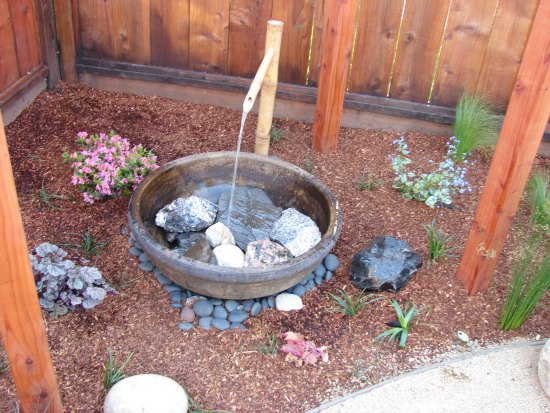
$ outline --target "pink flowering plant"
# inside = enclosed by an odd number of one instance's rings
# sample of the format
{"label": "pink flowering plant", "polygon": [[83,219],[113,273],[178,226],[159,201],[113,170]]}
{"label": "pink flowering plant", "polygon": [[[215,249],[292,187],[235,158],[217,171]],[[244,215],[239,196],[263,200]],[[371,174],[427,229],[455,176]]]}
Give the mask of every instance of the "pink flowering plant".
{"label": "pink flowering plant", "polygon": [[72,184],[80,186],[85,202],[90,203],[109,197],[129,195],[145,177],[147,173],[157,168],[156,161],[157,157],[153,153],[139,145],[131,147],[128,140],[112,131],[110,133],[88,134],[88,132],[78,132],[76,142],[83,150],[72,153],[64,152],[62,156],[65,162],[71,162],[73,173],[71,180]]}
{"label": "pink flowering plant", "polygon": [[294,332],[281,333],[281,338],[286,341],[286,344],[281,347],[280,351],[287,354],[285,360],[290,362],[294,362],[296,366],[300,366],[310,364],[315,364],[320,359],[324,362],[328,362],[328,354],[325,346],[318,347],[311,341],[306,341],[302,335]]}

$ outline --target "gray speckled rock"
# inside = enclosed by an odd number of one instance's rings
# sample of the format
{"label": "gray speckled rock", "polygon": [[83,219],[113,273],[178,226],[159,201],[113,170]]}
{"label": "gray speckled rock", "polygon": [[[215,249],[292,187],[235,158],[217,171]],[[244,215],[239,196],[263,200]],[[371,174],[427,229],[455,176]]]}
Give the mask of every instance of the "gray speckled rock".
{"label": "gray speckled rock", "polygon": [[193,311],[197,316],[201,317],[205,317],[210,316],[213,312],[214,307],[213,306],[208,300],[204,299],[200,299],[193,304]]}
{"label": "gray speckled rock", "polygon": [[283,211],[282,215],[274,224],[269,238],[285,246],[295,257],[303,254],[315,246],[321,239],[321,234],[317,225],[312,219],[293,208],[290,208]]}
{"label": "gray speckled rock", "polygon": [[216,218],[218,209],[217,205],[205,199],[193,195],[186,198],[178,198],[171,203],[162,208],[157,214],[155,220],[156,225],[161,227],[170,232],[174,232],[178,233],[203,230],[213,224]]}
{"label": "gray speckled rock", "polygon": [[212,317],[223,318],[227,318],[228,314],[227,310],[224,307],[220,306],[215,306],[212,315],[214,316]]}
{"label": "gray speckled rock", "polygon": [[334,254],[329,254],[323,259],[323,264],[327,271],[331,271],[333,272],[338,268],[340,264],[338,259],[336,255]]}
{"label": "gray speckled rock", "polygon": [[288,249],[279,244],[269,240],[260,240],[251,242],[247,246],[244,261],[244,267],[252,267],[259,268],[287,262],[292,258],[292,255]]}
{"label": "gray speckled rock", "polygon": [[209,316],[205,317],[202,317],[200,318],[198,323],[203,329],[208,330],[210,329],[212,323],[213,317]]}
{"label": "gray speckled rock", "polygon": [[139,266],[139,269],[145,272],[151,272],[154,268],[154,266],[152,262],[148,261],[149,262],[141,262]]}
{"label": "gray speckled rock", "polygon": [[185,254],[196,242],[200,240],[200,239],[203,234],[200,232],[187,232],[178,234],[174,237],[182,254]]}
{"label": "gray speckled rock", "polygon": [[247,319],[248,319],[248,315],[249,316],[247,312],[243,310],[234,310],[229,313],[227,319],[231,322],[241,323]]}
{"label": "gray speckled rock", "polygon": [[366,248],[356,253],[352,259],[350,270],[350,278],[353,285],[359,288],[374,291],[380,291],[387,290],[398,291],[403,287],[422,265],[422,257],[412,250],[409,244],[402,240],[387,236],[376,237],[370,241]]}
{"label": "gray speckled rock", "polygon": [[194,329],[194,325],[188,322],[183,322],[179,323],[179,329],[185,331],[193,330]]}
{"label": "gray speckled rock", "polygon": [[262,311],[262,307],[261,303],[257,302],[255,302],[252,306],[250,312],[251,316],[256,316]]}
{"label": "gray speckled rock", "polygon": [[228,320],[220,318],[213,318],[212,323],[211,325],[217,329],[221,331],[222,331],[226,330],[230,328],[230,323]]}
{"label": "gray speckled rock", "polygon": [[[231,214],[231,221],[229,227],[234,237],[235,243],[244,251],[250,242],[269,238],[269,234],[274,222],[278,219],[281,214],[281,209],[274,206],[272,202],[263,190],[256,188],[236,188],[233,200],[233,208]],[[220,195],[219,204],[219,212],[217,221],[227,225],[227,209],[229,202],[230,192],[226,192]]]}
{"label": "gray speckled rock", "polygon": [[240,305],[238,301],[229,299],[225,301],[225,307],[228,312],[230,312],[236,310],[239,305]]}
{"label": "gray speckled rock", "polygon": [[550,339],[548,339],[542,349],[539,357],[538,366],[538,375],[539,381],[543,390],[549,398],[550,396]]}

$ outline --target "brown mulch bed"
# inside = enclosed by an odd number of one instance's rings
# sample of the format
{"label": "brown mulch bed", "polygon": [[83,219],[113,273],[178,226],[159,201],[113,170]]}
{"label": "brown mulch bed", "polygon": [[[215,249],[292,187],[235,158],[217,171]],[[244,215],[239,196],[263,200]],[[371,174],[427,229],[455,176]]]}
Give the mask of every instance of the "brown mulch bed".
{"label": "brown mulch bed", "polygon": [[[429,250],[424,226],[435,220],[445,233],[453,235],[455,245],[464,245],[488,169],[487,157],[477,155],[467,175],[474,192],[456,197],[455,208],[431,209],[419,202],[404,200],[400,193],[391,188],[392,173],[388,156],[396,152],[392,142],[399,134],[373,130],[341,129],[337,151],[322,156],[311,148],[312,125],[285,119],[274,120],[285,139],[272,145],[270,154],[303,167],[313,165],[313,173],[331,189],[339,201],[344,217],[344,227],[334,251],[342,262],[333,279],[305,295],[303,311],[286,313],[269,310],[246,322],[247,331],[179,331],[179,311],[169,306],[169,297],[150,273],[140,272],[137,260],[129,256],[126,234],[128,198],[112,199],[91,205],[84,204],[77,188],[70,185],[71,168],[61,160],[61,152],[77,150],[74,140],[78,131],[97,132],[115,130],[135,144],[142,144],[157,153],[159,164],[200,152],[235,149],[241,114],[237,112],[217,107],[103,91],[87,87],[59,84],[55,90],[43,92],[6,130],[29,250],[44,242],[60,244],[76,241],[88,229],[100,240],[112,240],[95,263],[107,280],[116,283],[122,276],[135,282],[90,311],[77,311],[56,319],[44,315],[50,349],[66,411],[101,412],[104,395],[101,382],[108,348],[120,363],[133,352],[126,374],[155,373],[168,376],[179,382],[202,408],[242,412],[297,412],[312,408],[328,400],[426,364],[461,347],[455,335],[461,329],[482,346],[520,337],[531,339],[550,335],[550,308],[547,294],[543,304],[517,332],[502,332],[497,326],[509,278],[512,244],[508,241],[488,291],[469,297],[455,275],[458,258],[447,259],[422,268],[399,293],[383,293],[386,298],[394,297],[401,303],[412,301],[427,308],[419,318],[424,325],[415,326],[404,350],[372,341],[395,316],[388,300],[376,301],[352,318],[328,310],[334,305],[326,295],[340,288],[356,293],[348,278],[351,256],[376,235],[391,235],[408,241],[425,259]],[[299,368],[285,361],[282,354],[270,356],[258,351],[269,335],[293,330],[328,348],[330,362]],[[444,155],[446,137],[407,133],[407,140],[417,163],[425,166],[430,158],[437,161]],[[7,367],[0,370],[0,411],[8,411],[15,394]],[[256,116],[248,116],[242,150],[253,152]],[[67,198],[55,200],[58,209],[47,208],[36,198],[40,188]],[[372,190],[358,190],[356,181],[369,174],[386,183]]]}

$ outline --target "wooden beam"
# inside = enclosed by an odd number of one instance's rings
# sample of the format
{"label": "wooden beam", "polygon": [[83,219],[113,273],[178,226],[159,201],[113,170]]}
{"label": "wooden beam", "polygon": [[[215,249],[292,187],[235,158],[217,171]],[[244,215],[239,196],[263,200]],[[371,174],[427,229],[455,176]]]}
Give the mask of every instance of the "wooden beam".
{"label": "wooden beam", "polygon": [[38,28],[40,35],[42,50],[43,61],[49,70],[48,75],[48,88],[53,89],[56,83],[61,77],[60,69],[57,51],[57,40],[54,25],[53,5],[52,0],[35,0],[38,23]]}
{"label": "wooden beam", "polygon": [[62,79],[69,83],[73,83],[77,82],[77,78],[75,66],[76,62],[76,50],[73,27],[71,0],[53,0],[54,6],[55,20],[57,36],[59,47]]}
{"label": "wooden beam", "polygon": [[456,276],[463,281],[469,294],[481,291],[488,287],[525,186],[544,131],[550,115],[550,22],[550,0],[541,0],[538,9],[526,47],[496,148],[486,182],[461,260]]}
{"label": "wooden beam", "polygon": [[322,39],[322,54],[317,101],[314,119],[313,134],[313,146],[318,152],[325,153],[336,149],[346,89],[352,46],[357,8],[357,0],[327,0],[325,4],[323,32]]}
{"label": "wooden beam", "polygon": [[0,267],[0,331],[22,412],[39,412],[62,413],[63,409],[57,386],[48,346],[29,258],[9,155],[2,117],[0,116],[0,195]]}

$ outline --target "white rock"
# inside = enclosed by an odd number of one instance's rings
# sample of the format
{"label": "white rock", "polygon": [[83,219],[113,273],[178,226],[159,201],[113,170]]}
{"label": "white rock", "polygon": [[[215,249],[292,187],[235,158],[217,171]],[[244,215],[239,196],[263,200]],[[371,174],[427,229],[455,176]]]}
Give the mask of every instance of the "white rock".
{"label": "white rock", "polygon": [[206,230],[205,234],[211,247],[214,248],[220,245],[226,244],[229,245],[235,245],[235,241],[233,236],[229,228],[221,222],[217,222]]}
{"label": "white rock", "polygon": [[299,310],[303,308],[302,299],[298,295],[287,293],[281,293],[276,298],[276,306],[277,310],[282,311],[286,311]]}
{"label": "white rock", "polygon": [[109,390],[104,403],[104,413],[186,413],[188,409],[188,398],[184,389],[176,381],[164,376],[153,374],[143,374],[129,377],[124,379],[117,383]]}
{"label": "white rock", "polygon": [[543,390],[549,398],[550,396],[550,339],[548,339],[542,349],[539,357],[538,366],[538,373],[539,381]]}
{"label": "white rock", "polygon": [[235,267],[240,268],[244,266],[244,254],[242,250],[236,246],[232,245],[223,244],[213,249],[213,253],[217,260],[218,266]]}

